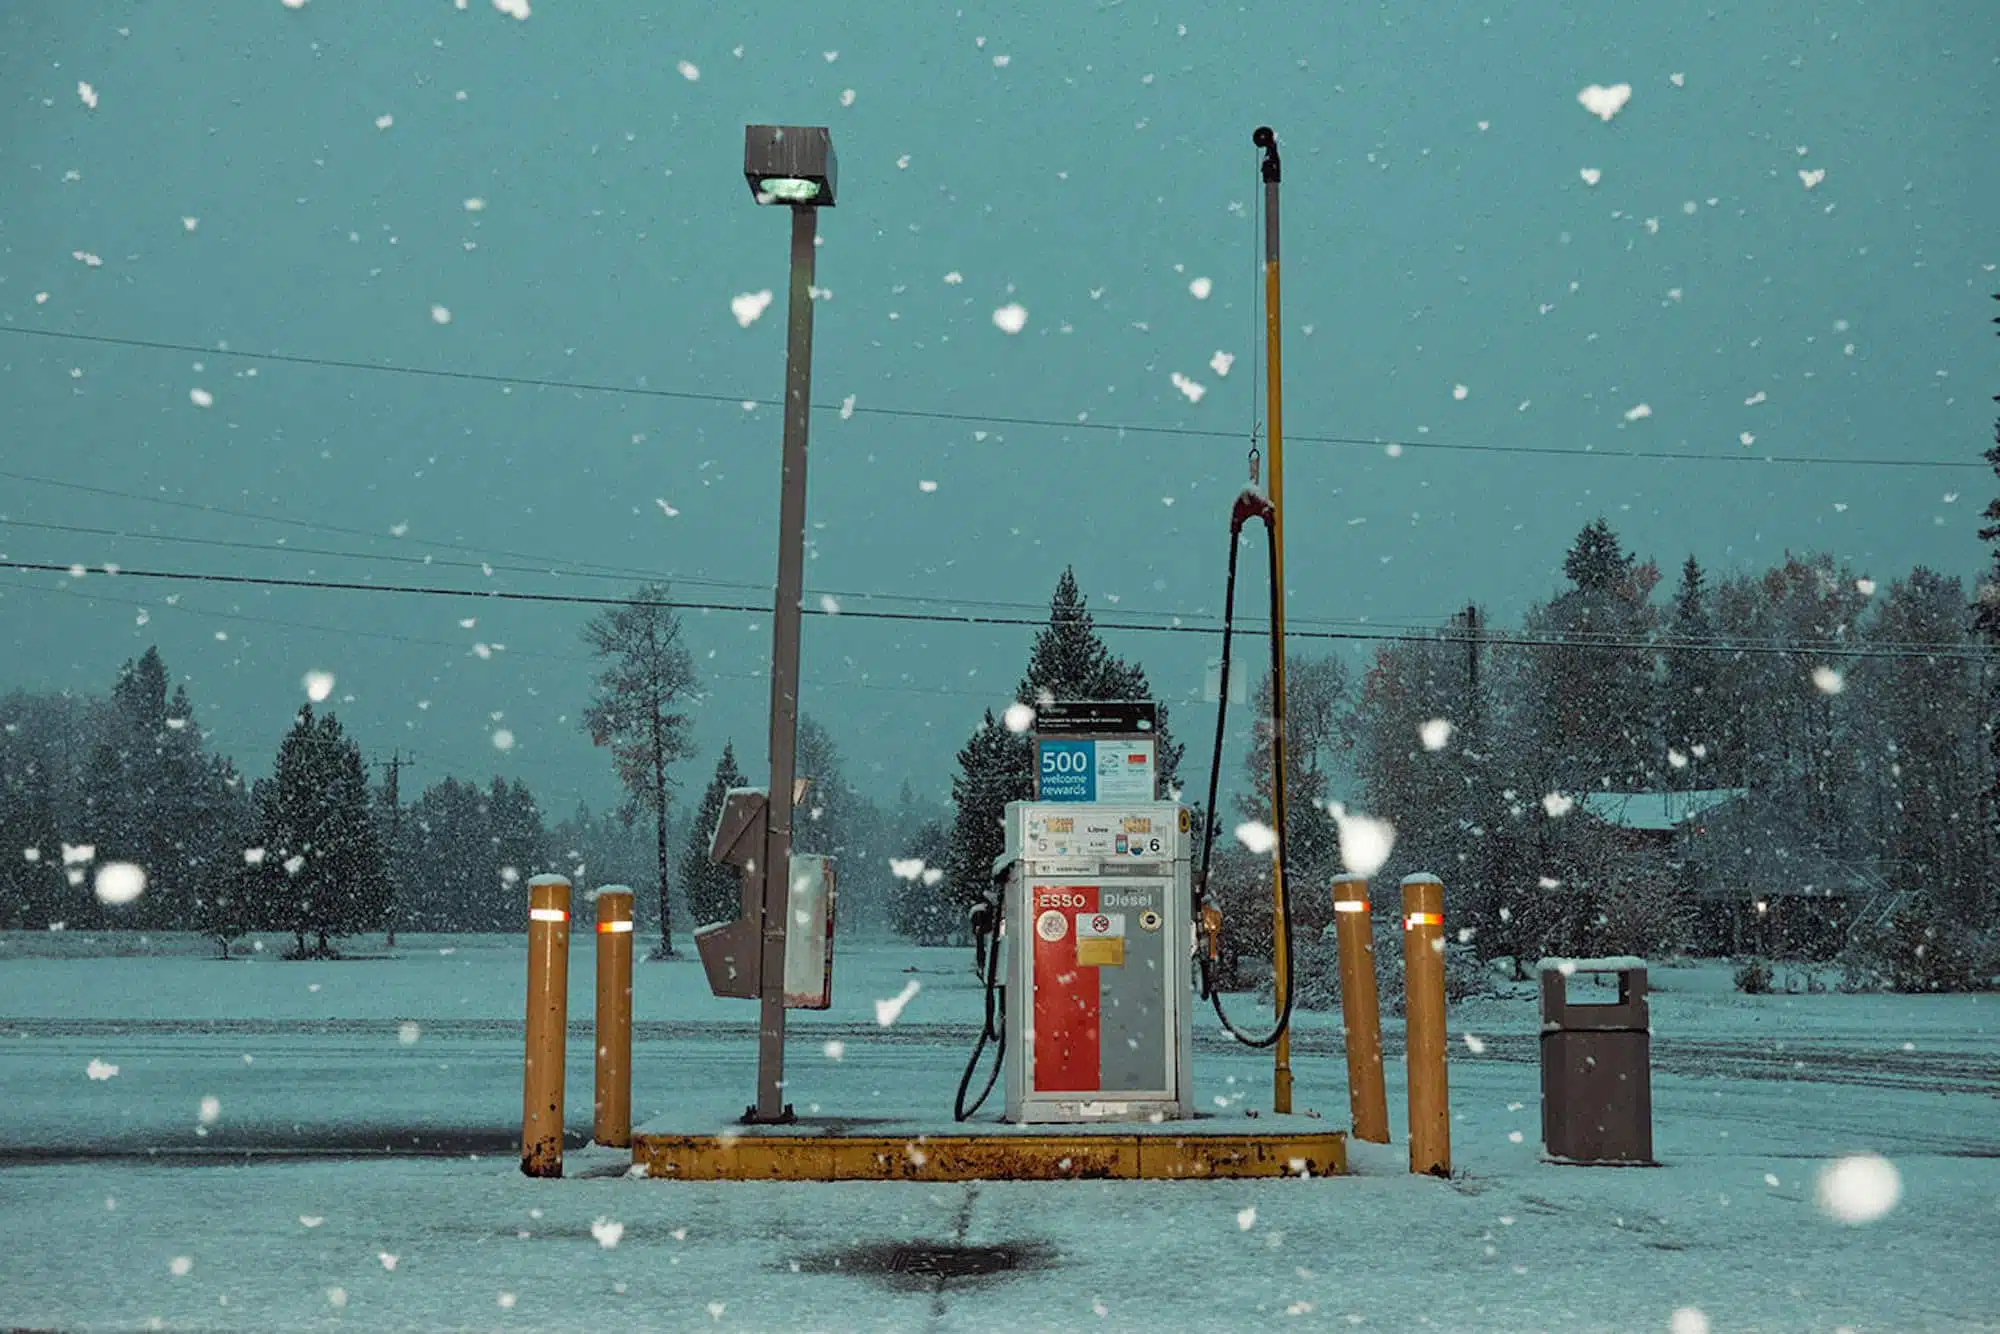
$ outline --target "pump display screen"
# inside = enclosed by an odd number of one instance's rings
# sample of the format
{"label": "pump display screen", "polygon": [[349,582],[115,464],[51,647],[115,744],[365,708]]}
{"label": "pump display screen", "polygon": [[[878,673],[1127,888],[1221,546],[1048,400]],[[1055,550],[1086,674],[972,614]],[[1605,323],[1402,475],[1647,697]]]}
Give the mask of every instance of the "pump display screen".
{"label": "pump display screen", "polygon": [[1030,1087],[1036,1092],[1135,1092],[1170,1088],[1169,1046],[1164,919],[1169,882],[1137,880],[1115,884],[1034,884],[1030,896],[1033,948],[1033,1056]]}

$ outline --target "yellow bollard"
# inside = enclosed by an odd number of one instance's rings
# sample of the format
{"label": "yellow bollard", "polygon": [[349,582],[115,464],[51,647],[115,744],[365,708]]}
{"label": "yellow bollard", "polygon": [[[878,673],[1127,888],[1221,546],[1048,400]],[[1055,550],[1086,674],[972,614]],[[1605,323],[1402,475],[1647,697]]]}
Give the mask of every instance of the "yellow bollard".
{"label": "yellow bollard", "polygon": [[564,1065],[567,1011],[570,882],[562,876],[544,875],[530,880],[530,906],[522,1148],[522,1172],[532,1177],[561,1177],[562,1171],[564,1114]]}
{"label": "yellow bollard", "polygon": [[1362,876],[1344,875],[1333,880],[1333,891],[1338,959],[1353,1134],[1358,1140],[1386,1144],[1390,1142],[1380,1036],[1379,1002],[1373,955],[1373,935],[1367,880]]}
{"label": "yellow bollard", "polygon": [[1448,1178],[1451,1173],[1447,1078],[1444,980],[1443,885],[1434,875],[1416,874],[1402,881],[1406,994],[1406,1033],[1410,1171]]}
{"label": "yellow bollard", "polygon": [[601,888],[596,896],[597,963],[596,984],[594,1139],[598,1145],[623,1148],[631,1146],[631,1121],[633,892],[622,885]]}

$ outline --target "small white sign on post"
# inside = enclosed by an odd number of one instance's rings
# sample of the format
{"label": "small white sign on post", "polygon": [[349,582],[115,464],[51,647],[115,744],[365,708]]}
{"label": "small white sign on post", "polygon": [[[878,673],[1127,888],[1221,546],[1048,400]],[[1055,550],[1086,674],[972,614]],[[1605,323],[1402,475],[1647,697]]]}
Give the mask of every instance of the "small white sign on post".
{"label": "small white sign on post", "polygon": [[828,1010],[831,1003],[831,972],[834,944],[835,870],[832,857],[812,854],[795,854],[791,859],[784,978],[786,1008]]}
{"label": "small white sign on post", "polygon": [[1155,741],[1151,738],[1133,738],[1095,741],[1095,801],[1102,803],[1129,802],[1150,802],[1155,800]]}
{"label": "small white sign on post", "polygon": [[[1247,704],[1247,680],[1249,673],[1244,663],[1232,663],[1229,684],[1229,703],[1234,704]],[[1219,658],[1207,662],[1203,698],[1206,703],[1219,703],[1221,698],[1221,662]]]}

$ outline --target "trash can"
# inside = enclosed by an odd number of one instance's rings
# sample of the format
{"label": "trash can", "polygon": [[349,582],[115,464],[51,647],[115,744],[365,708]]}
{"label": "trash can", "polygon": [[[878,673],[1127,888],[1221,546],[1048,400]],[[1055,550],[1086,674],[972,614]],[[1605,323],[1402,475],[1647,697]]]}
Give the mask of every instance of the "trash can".
{"label": "trash can", "polygon": [[[1546,1154],[1553,1160],[1581,1164],[1653,1165],[1650,1084],[1650,1040],[1645,963],[1636,957],[1605,959],[1545,959],[1540,962],[1541,1018],[1542,1131]],[[1568,980],[1576,974],[1617,974],[1619,996],[1615,1003],[1571,1004],[1567,995]]]}

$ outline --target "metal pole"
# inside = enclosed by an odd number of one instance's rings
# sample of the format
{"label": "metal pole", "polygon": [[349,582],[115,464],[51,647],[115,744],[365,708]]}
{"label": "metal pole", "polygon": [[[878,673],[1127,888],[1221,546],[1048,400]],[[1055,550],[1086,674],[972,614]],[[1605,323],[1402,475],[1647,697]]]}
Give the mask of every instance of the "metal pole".
{"label": "metal pole", "polygon": [[[1265,126],[1252,139],[1266,150],[1262,169],[1265,209],[1264,264],[1267,361],[1267,399],[1269,478],[1274,551],[1273,634],[1275,642],[1272,722],[1274,775],[1273,798],[1274,823],[1280,841],[1273,864],[1274,910],[1274,1001],[1282,1010],[1290,965],[1283,929],[1285,894],[1282,863],[1276,857],[1286,838],[1286,669],[1284,649],[1285,582],[1284,578],[1279,207],[1280,163],[1274,133]],[[1274,1112],[1284,1115],[1292,1110],[1292,1079],[1289,1028],[1279,1036],[1275,1047]]]}
{"label": "metal pole", "polygon": [[1379,1000],[1373,953],[1373,930],[1367,879],[1356,874],[1336,877],[1333,886],[1338,962],[1353,1133],[1357,1139],[1386,1145],[1390,1141],[1380,1035]]}
{"label": "metal pole", "polygon": [[1444,897],[1442,883],[1434,876],[1420,873],[1405,878],[1401,885],[1404,920],[1406,1051],[1410,1172],[1449,1178],[1451,1171],[1444,972]]}
{"label": "metal pole", "polygon": [[760,1018],[757,1101],[746,1120],[767,1123],[792,1121],[793,1109],[784,1100],[785,987],[784,981],[792,833],[800,643],[813,317],[811,291],[815,274],[816,209],[795,206],[792,217],[786,396],[784,413],[778,570],[774,609],[770,725],[770,771],[762,868]]}
{"label": "metal pole", "polygon": [[595,900],[597,942],[595,1031],[596,1047],[593,1134],[596,1144],[621,1148],[629,1147],[631,1138],[632,1011],[633,892],[622,885],[600,888]]}
{"label": "metal pole", "polygon": [[529,885],[528,972],[525,1037],[524,1090],[521,1168],[524,1174],[535,1177],[562,1176],[569,939],[570,881],[556,874],[533,877]]}

